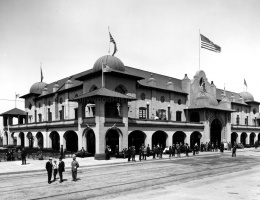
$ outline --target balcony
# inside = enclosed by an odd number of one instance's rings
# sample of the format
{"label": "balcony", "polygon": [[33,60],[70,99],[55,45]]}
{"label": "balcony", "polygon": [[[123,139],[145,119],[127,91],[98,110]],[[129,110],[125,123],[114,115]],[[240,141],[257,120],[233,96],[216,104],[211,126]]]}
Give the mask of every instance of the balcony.
{"label": "balcony", "polygon": [[240,130],[238,129],[249,130],[255,130],[260,131],[260,126],[258,125],[249,125],[235,124],[231,124],[231,128],[233,129],[237,129]]}
{"label": "balcony", "polygon": [[89,124],[87,125],[91,124],[95,124],[95,117],[85,117],[87,118],[83,118],[83,123],[81,124]]}
{"label": "balcony", "polygon": [[129,122],[128,120],[129,126],[141,126],[158,127],[156,126],[165,127],[188,128],[195,128],[204,129],[204,125],[203,122],[195,122],[177,121],[159,120],[145,119],[141,119],[129,118]]}
{"label": "balcony", "polygon": [[42,122],[31,123],[15,125],[9,126],[10,129],[25,129],[42,128],[53,128],[60,127],[58,128],[67,127],[72,127],[77,126],[78,122],[79,121],[74,119],[71,119],[67,120],[63,120],[47,122],[46,121]]}

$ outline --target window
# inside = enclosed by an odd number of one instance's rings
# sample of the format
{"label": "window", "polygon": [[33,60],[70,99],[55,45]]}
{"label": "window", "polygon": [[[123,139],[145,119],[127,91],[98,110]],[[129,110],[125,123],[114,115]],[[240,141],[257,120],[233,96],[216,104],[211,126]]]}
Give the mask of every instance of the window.
{"label": "window", "polygon": [[51,122],[52,120],[52,113],[50,112],[50,108],[48,108],[48,121]]}
{"label": "window", "polygon": [[124,85],[118,85],[115,89],[116,92],[123,94],[127,94],[127,90]]}
{"label": "window", "polygon": [[[96,85],[92,85],[89,91],[90,92],[91,92],[98,89]],[[77,95],[77,94],[76,93],[76,95]]]}
{"label": "window", "polygon": [[41,107],[41,103],[39,103],[38,105],[39,109]]}
{"label": "window", "polygon": [[256,114],[257,111],[254,107],[253,112],[253,114]]}
{"label": "window", "polygon": [[62,110],[59,111],[60,119],[61,120],[63,120]]}
{"label": "window", "polygon": [[159,119],[160,120],[166,120],[166,110],[164,109],[160,109],[157,111],[157,115]]}
{"label": "window", "polygon": [[61,97],[59,100],[60,105],[61,104],[63,103],[63,99]]}
{"label": "window", "polygon": [[178,99],[178,105],[181,105],[181,99]]}
{"label": "window", "polygon": [[105,117],[120,117],[120,106],[118,106],[117,102],[106,102],[105,105]]}
{"label": "window", "polygon": [[51,101],[49,99],[48,104],[48,106],[51,106]]}
{"label": "window", "polygon": [[181,121],[181,117],[182,113],[181,111],[177,111],[176,114],[176,121]]}
{"label": "window", "polygon": [[28,107],[30,111],[32,108],[32,104],[30,102]]}
{"label": "window", "polygon": [[78,108],[75,108],[74,110],[75,114],[75,118],[77,121],[78,117]]}
{"label": "window", "polygon": [[140,98],[142,99],[140,100],[145,100],[145,93],[141,93]]}
{"label": "window", "polygon": [[237,115],[236,120],[237,125],[239,125],[239,115]]}
{"label": "window", "polygon": [[245,125],[248,125],[248,116],[246,116],[245,121]]}
{"label": "window", "polygon": [[39,120],[39,122],[42,122],[42,114],[38,114]]}
{"label": "window", "polygon": [[198,112],[192,112],[190,116],[190,121],[193,122],[200,122],[200,116]]}
{"label": "window", "polygon": [[139,110],[139,119],[146,119],[146,108],[144,107],[140,107]]}
{"label": "window", "polygon": [[162,95],[160,99],[162,103],[165,102],[165,97],[163,96]]}

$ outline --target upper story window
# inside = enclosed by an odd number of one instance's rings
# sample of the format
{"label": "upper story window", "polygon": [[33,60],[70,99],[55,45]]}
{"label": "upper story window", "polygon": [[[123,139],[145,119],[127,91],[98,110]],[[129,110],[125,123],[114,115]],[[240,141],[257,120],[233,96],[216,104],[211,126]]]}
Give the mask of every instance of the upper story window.
{"label": "upper story window", "polygon": [[239,125],[240,121],[239,115],[237,115],[236,120],[236,124]]}
{"label": "upper story window", "polygon": [[181,99],[178,99],[178,105],[181,105]]}
{"label": "upper story window", "polygon": [[[91,92],[98,89],[96,85],[92,85],[89,91],[90,92]],[[77,94],[76,93],[76,95],[77,95]]]}
{"label": "upper story window", "polygon": [[160,100],[162,103],[165,102],[165,97],[163,96],[161,96]]}
{"label": "upper story window", "polygon": [[200,116],[198,112],[192,112],[190,116],[190,121],[193,122],[200,122]]}
{"label": "upper story window", "polygon": [[49,99],[48,104],[48,106],[51,106],[51,101]]}
{"label": "upper story window", "polygon": [[145,93],[141,93],[140,98],[142,99],[140,100],[145,100]]}
{"label": "upper story window", "polygon": [[41,103],[39,103],[38,105],[39,109],[41,107]]}
{"label": "upper story window", "polygon": [[30,111],[32,108],[32,104],[30,102],[28,107]]}
{"label": "upper story window", "polygon": [[237,112],[240,112],[239,108],[237,108]]}
{"label": "upper story window", "polygon": [[253,112],[254,115],[255,113],[256,115],[257,111],[254,107]]}
{"label": "upper story window", "polygon": [[116,92],[123,94],[127,94],[127,90],[125,86],[120,84],[121,85],[118,85],[115,89]]}
{"label": "upper story window", "polygon": [[176,111],[176,121],[181,121],[181,117],[182,113],[181,111]]}
{"label": "upper story window", "polygon": [[146,119],[146,108],[144,107],[140,107],[139,110],[139,119]]}
{"label": "upper story window", "polygon": [[63,99],[61,97],[59,100],[60,105],[61,104],[63,103]]}

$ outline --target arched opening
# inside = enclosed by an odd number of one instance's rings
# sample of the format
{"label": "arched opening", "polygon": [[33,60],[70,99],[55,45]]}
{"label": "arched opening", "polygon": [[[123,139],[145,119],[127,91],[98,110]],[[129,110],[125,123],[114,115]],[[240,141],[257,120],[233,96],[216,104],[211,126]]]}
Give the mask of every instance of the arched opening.
{"label": "arched opening", "polygon": [[221,143],[221,135],[222,125],[220,120],[218,119],[214,119],[211,124],[210,131],[210,142],[214,144],[214,146],[219,148]]}
{"label": "arched opening", "polygon": [[156,131],[152,136],[152,146],[155,146],[153,145],[157,146],[158,144],[164,148],[166,147],[166,140],[168,136],[164,131]]}
{"label": "arched opening", "polygon": [[200,140],[202,136],[202,134],[200,132],[196,131],[192,133],[190,137],[190,146],[193,150],[194,145],[197,143],[197,144],[200,148]]}
{"label": "arched opening", "polygon": [[6,132],[4,132],[3,144],[6,145],[10,144],[8,142],[8,133]]}
{"label": "arched opening", "polygon": [[15,133],[14,131],[11,135],[12,141],[12,143],[15,147],[17,144],[17,138],[15,137]]}
{"label": "arched opening", "polygon": [[181,131],[178,131],[174,133],[172,139],[172,143],[175,144],[179,143],[180,145],[180,143],[184,144],[185,142],[186,134],[185,133]]}
{"label": "arched opening", "polygon": [[106,134],[106,145],[110,146],[111,149],[114,154],[115,152],[116,146],[117,144],[119,148],[119,130],[115,129],[112,129],[112,128],[108,130]]}
{"label": "arched opening", "polygon": [[59,151],[60,147],[60,137],[58,133],[59,132],[53,131],[52,131],[49,136],[51,144],[51,148],[54,150],[55,150]]}
{"label": "arched opening", "polygon": [[244,146],[246,143],[247,133],[243,132],[241,135],[240,140],[241,138],[241,142]]}
{"label": "arched opening", "polygon": [[256,136],[254,132],[253,131],[250,135],[250,145],[253,146],[254,145],[254,141]]}
{"label": "arched opening", "polygon": [[42,150],[43,146],[43,134],[40,132],[39,131],[36,135],[37,142],[38,148],[39,146]]}
{"label": "arched opening", "polygon": [[29,145],[29,148],[33,148],[33,144],[34,140],[33,136],[31,132],[28,132],[27,136]]}
{"label": "arched opening", "polygon": [[190,115],[190,122],[200,122],[200,116],[198,112],[192,112]]}
{"label": "arched opening", "polygon": [[95,85],[92,85],[89,91],[90,92],[91,92],[98,89],[99,88]]}
{"label": "arched opening", "polygon": [[21,131],[19,135],[20,139],[22,148],[23,147],[25,146],[24,141],[24,133],[22,132]]}
{"label": "arched opening", "polygon": [[120,117],[121,115],[120,106],[121,108],[120,103],[114,101],[112,102],[106,102],[105,105],[105,117],[112,118]]}
{"label": "arched opening", "polygon": [[76,132],[69,130],[71,131],[67,131],[64,135],[64,137],[66,141],[66,149],[67,151],[76,152],[78,151],[78,136]]}
{"label": "arched opening", "polygon": [[95,134],[93,130],[91,129],[87,131],[86,134],[87,151],[88,152],[94,154],[95,154],[95,147],[96,149],[95,142]]}
{"label": "arched opening", "polygon": [[127,94],[127,90],[125,86],[121,84],[119,85],[115,88],[116,93],[117,92],[123,94]]}
{"label": "arched opening", "polygon": [[234,131],[231,135],[231,143],[233,147],[234,143],[235,142],[237,141],[238,134],[235,132]]}
{"label": "arched opening", "polygon": [[136,131],[132,131],[128,136],[128,144],[129,148],[131,146],[135,146],[135,148],[137,152],[138,154],[139,152],[139,148],[143,145],[141,144],[145,144],[145,140],[146,136],[145,133],[139,130],[134,130]]}

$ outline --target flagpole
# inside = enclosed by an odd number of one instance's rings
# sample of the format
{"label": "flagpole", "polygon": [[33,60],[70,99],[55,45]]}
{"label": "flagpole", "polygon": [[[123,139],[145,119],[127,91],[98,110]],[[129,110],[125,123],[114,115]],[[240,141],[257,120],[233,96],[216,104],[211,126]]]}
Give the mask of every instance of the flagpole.
{"label": "flagpole", "polygon": [[[110,56],[110,39],[109,42],[109,49],[108,53]],[[110,29],[108,25],[108,31],[110,34]]]}
{"label": "flagpole", "polygon": [[200,42],[201,38],[200,33],[200,28],[199,30],[199,71],[200,69],[200,54],[201,44],[201,40]]}
{"label": "flagpole", "polygon": [[104,79],[103,68],[104,64],[103,66],[103,60],[102,62],[102,89],[104,86]]}
{"label": "flagpole", "polygon": [[16,91],[15,93],[15,109],[16,107]]}

